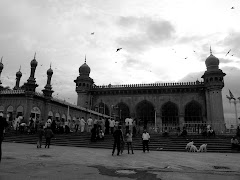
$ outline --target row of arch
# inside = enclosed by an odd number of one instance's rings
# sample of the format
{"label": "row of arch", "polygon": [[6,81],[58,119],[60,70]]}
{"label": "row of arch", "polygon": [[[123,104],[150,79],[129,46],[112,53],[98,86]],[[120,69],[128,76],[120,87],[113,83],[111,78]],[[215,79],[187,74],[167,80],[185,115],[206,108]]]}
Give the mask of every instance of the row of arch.
{"label": "row of arch", "polygon": [[[96,105],[94,110],[104,114],[109,115],[117,116],[120,121],[126,119],[124,118],[130,117],[130,111],[128,105],[122,102],[121,102],[116,105],[109,108],[107,105],[102,102],[100,102],[100,103]],[[178,106],[174,103],[170,101],[162,105],[161,109],[160,109],[162,121],[162,124],[171,125],[175,125],[179,124],[179,110]],[[136,105],[136,117],[134,117],[141,120],[145,123],[143,124],[150,123],[154,123],[155,119],[155,109],[151,102],[145,100]],[[197,102],[193,100],[186,105],[184,111],[184,117],[185,123],[192,122],[196,123],[200,122],[199,123],[203,121],[202,106]]]}

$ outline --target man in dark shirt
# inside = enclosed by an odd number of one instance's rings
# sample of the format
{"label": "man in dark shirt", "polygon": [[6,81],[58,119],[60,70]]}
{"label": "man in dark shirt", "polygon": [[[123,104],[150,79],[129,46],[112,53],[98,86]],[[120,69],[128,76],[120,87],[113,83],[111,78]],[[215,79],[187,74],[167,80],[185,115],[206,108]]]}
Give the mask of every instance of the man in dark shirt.
{"label": "man in dark shirt", "polygon": [[6,118],[3,117],[3,113],[1,111],[0,116],[0,161],[1,163],[2,153],[2,143],[4,136],[3,131],[4,133],[4,129],[8,126],[7,120],[6,122]]}
{"label": "man in dark shirt", "polygon": [[121,126],[118,126],[118,128],[119,129],[115,130],[114,134],[113,132],[114,142],[112,154],[113,156],[115,151],[116,145],[117,147],[117,155],[119,155],[120,151],[120,145],[122,140],[123,142],[123,134],[121,128]]}

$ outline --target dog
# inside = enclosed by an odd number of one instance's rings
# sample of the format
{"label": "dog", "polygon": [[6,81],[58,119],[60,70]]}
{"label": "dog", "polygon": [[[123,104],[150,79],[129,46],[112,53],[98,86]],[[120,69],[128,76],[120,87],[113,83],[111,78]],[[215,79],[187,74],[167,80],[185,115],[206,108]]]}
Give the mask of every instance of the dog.
{"label": "dog", "polygon": [[198,152],[198,150],[196,146],[195,145],[191,145],[190,148],[189,152]]}
{"label": "dog", "polygon": [[193,141],[189,142],[186,146],[185,148],[188,152],[190,149],[191,145],[193,145],[195,143]]}
{"label": "dog", "polygon": [[198,152],[207,152],[207,144],[202,144],[199,149]]}

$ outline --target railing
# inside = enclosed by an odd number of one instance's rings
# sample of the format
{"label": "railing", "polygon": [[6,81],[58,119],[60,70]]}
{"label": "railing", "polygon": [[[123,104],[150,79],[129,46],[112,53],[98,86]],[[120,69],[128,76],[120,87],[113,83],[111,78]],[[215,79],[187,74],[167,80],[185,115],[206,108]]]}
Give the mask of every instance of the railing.
{"label": "railing", "polygon": [[161,87],[178,86],[187,86],[198,85],[202,85],[205,83],[201,81],[202,82],[197,81],[195,82],[182,82],[166,83],[159,83],[143,84],[132,84],[118,85],[114,85],[108,84],[110,85],[104,85],[100,86],[94,85],[91,87],[95,89],[100,88],[128,88],[145,87]]}

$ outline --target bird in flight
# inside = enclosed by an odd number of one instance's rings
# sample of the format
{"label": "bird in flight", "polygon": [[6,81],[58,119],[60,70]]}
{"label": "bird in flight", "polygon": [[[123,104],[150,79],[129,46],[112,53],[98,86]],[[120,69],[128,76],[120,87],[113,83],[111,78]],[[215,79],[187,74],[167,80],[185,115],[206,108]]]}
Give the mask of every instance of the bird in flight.
{"label": "bird in flight", "polygon": [[225,56],[226,56],[230,53],[231,49],[230,49]]}
{"label": "bird in flight", "polygon": [[120,51],[122,48],[117,48],[116,52]]}
{"label": "bird in flight", "polygon": [[231,7],[231,9],[234,9],[234,7]]}
{"label": "bird in flight", "polygon": [[91,35],[94,35],[94,32],[92,32]]}
{"label": "bird in flight", "polygon": [[186,60],[188,57],[185,57]]}

